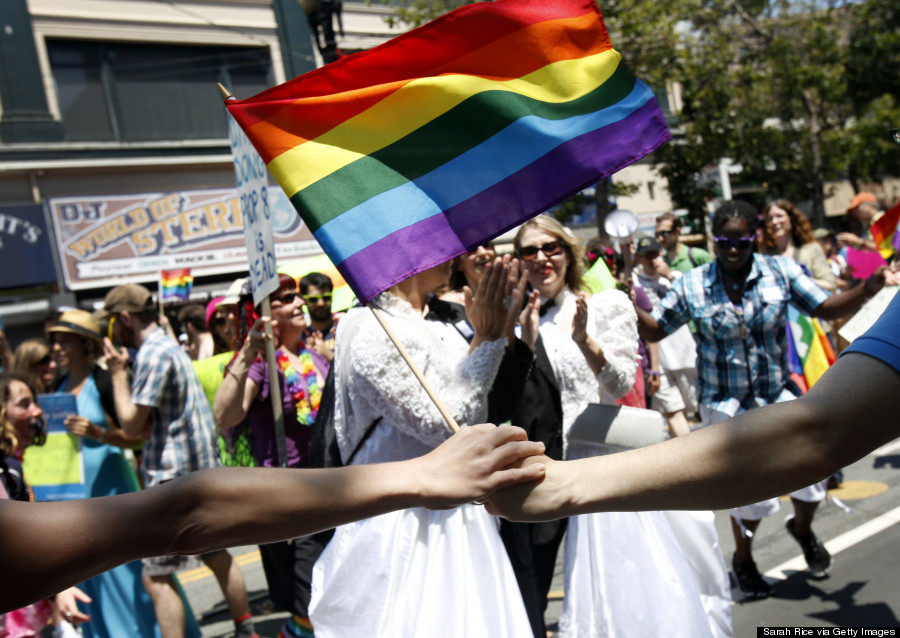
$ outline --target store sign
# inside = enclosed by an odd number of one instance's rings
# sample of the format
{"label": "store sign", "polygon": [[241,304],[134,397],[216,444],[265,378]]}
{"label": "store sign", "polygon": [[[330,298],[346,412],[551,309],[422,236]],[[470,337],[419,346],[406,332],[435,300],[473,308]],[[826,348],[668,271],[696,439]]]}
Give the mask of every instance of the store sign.
{"label": "store sign", "polygon": [[[125,196],[105,196],[50,199],[49,206],[55,229],[57,248],[67,286],[73,290],[118,285],[122,280],[156,282],[161,269],[190,268],[195,276],[248,270],[248,256],[244,238],[244,220],[237,191],[233,189],[183,191]],[[320,253],[321,249],[278,186],[270,188],[269,207],[275,242],[275,255],[280,259]]]}
{"label": "store sign", "polygon": [[18,206],[0,206],[0,261],[4,266],[0,271],[0,288],[21,287],[56,282],[56,276],[52,249],[45,222],[44,211],[41,205],[34,204]]}

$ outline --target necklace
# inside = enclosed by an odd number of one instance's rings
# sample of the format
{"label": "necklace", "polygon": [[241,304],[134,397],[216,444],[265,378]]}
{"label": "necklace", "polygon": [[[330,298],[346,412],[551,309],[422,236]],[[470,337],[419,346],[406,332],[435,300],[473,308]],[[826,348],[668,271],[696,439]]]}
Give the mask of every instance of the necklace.
{"label": "necklace", "polygon": [[300,373],[293,367],[287,355],[279,350],[276,354],[276,360],[284,375],[297,412],[297,420],[301,425],[308,426],[312,425],[318,411],[322,393],[319,386],[313,359],[309,350],[301,349],[297,357],[300,364]]}

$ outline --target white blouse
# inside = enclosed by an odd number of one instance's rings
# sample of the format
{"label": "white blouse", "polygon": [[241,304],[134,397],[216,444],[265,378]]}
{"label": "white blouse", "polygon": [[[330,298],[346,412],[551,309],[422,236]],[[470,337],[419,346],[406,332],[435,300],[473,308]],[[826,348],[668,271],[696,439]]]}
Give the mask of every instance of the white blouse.
{"label": "white blouse", "polygon": [[[339,322],[336,341],[335,380],[336,385],[335,430],[342,456],[346,459],[375,418],[382,417],[372,436],[355,459],[353,463],[372,463],[412,458],[433,449],[451,435],[443,418],[368,308],[355,308]],[[469,344],[454,327],[440,322],[425,320],[408,302],[386,292],[375,299],[394,331],[449,411],[461,426],[484,422],[487,414],[487,395],[499,368],[506,343],[505,339],[482,343],[469,355]]]}

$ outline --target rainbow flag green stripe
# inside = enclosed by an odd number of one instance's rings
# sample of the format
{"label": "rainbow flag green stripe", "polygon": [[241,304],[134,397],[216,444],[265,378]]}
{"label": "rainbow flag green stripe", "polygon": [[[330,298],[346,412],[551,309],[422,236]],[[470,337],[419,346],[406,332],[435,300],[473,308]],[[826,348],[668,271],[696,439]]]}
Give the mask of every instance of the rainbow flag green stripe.
{"label": "rainbow flag green stripe", "polygon": [[363,303],[400,280],[472,248],[649,153],[670,137],[652,92],[620,64],[620,55],[611,48],[602,18],[593,0],[501,0],[466,6],[369,52],[350,57],[249,99],[227,104],[333,262]]}

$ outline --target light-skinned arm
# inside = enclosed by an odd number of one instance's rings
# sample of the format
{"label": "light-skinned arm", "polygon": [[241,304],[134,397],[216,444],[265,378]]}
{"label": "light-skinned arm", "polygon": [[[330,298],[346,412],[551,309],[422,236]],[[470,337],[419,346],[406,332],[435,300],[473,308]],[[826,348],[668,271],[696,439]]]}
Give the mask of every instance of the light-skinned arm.
{"label": "light-skinned arm", "polygon": [[545,520],[598,511],[695,510],[729,508],[784,494],[813,483],[854,462],[872,450],[900,435],[894,402],[900,391],[900,372],[871,356],[852,352],[844,355],[802,398],[749,411],[727,421],[663,443],[623,453],[568,462],[551,461],[542,457],[532,460],[546,465],[546,475],[540,482],[513,487],[495,494],[487,505],[490,512],[515,520]]}
{"label": "light-skinned arm", "polygon": [[122,431],[130,438],[145,438],[151,414],[151,407],[131,403],[131,389],[126,367],[129,359],[127,348],[116,349],[108,338],[104,338],[103,352],[112,381],[114,402],[117,415],[119,419]]}
{"label": "light-skinned arm", "polygon": [[0,588],[0,612],[22,607],[122,563],[142,557],[169,554],[197,554],[225,547],[267,543],[303,535],[407,507],[451,508],[484,497],[501,488],[525,480],[534,480],[543,474],[542,466],[512,467],[519,459],[543,452],[543,443],[528,441],[522,428],[484,424],[464,428],[424,457],[395,463],[322,469],[222,468],[199,471],[142,492],[76,501],[35,503],[0,500],[0,545],[4,565]]}

